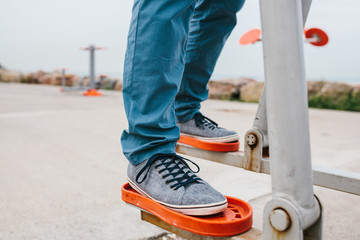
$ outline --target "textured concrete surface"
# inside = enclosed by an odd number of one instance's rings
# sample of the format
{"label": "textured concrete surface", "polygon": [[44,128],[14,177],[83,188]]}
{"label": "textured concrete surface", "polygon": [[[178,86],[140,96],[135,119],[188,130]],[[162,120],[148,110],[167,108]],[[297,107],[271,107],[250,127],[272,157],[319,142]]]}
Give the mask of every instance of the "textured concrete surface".
{"label": "textured concrete surface", "polygon": [[[8,84],[0,83],[0,240],[39,239],[88,239],[115,240],[124,239],[143,239],[163,233],[163,231],[140,220],[138,210],[126,205],[120,200],[120,187],[126,180],[126,171],[127,161],[122,154],[119,139],[122,130],[127,127],[123,106],[121,93],[117,92],[103,91],[104,97],[84,97],[79,93],[60,93],[58,88],[53,86]],[[360,172],[360,113],[310,109],[310,117],[313,164]],[[254,209],[255,227],[261,228],[263,207],[271,192],[270,177],[199,159],[195,159],[201,168],[200,175],[223,193],[250,201]],[[325,219],[324,228],[324,239],[360,239],[360,197],[331,190],[315,187],[315,191],[323,203]],[[209,100],[203,104],[203,113],[223,126],[236,130],[243,136],[252,125],[257,106],[253,104]]]}

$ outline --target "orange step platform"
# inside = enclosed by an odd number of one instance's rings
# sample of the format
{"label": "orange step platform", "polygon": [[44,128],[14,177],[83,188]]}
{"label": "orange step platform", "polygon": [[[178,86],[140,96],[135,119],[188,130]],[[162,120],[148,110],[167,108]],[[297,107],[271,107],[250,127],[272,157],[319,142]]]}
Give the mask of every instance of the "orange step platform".
{"label": "orange step platform", "polygon": [[223,237],[237,235],[248,231],[252,226],[252,220],[253,212],[252,208],[248,203],[236,198],[226,196],[228,202],[228,206],[226,210],[218,214],[207,216],[189,216],[174,211],[138,193],[127,183],[122,188],[122,200],[154,215],[166,223],[176,227],[199,235],[210,236]]}
{"label": "orange step platform", "polygon": [[198,139],[194,138],[188,136],[180,135],[180,140],[179,138],[178,143],[182,143],[188,145],[201,149],[210,151],[223,152],[229,152],[238,151],[240,145],[239,141],[227,143],[219,143],[203,141]]}
{"label": "orange step platform", "polygon": [[82,94],[85,96],[102,96],[102,94],[95,89],[91,89],[87,90],[88,91]]}

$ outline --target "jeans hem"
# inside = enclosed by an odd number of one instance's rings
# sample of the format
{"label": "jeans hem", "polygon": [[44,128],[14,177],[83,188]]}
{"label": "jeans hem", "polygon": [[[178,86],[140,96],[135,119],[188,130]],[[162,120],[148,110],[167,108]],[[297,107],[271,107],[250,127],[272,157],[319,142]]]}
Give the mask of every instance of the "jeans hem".
{"label": "jeans hem", "polygon": [[176,153],[176,146],[177,142],[168,142],[170,143],[163,144],[147,150],[143,153],[137,153],[137,154],[132,156],[128,156],[128,154],[125,154],[125,155],[131,164],[136,165],[137,165],[148,159],[153,155],[159,153]]}

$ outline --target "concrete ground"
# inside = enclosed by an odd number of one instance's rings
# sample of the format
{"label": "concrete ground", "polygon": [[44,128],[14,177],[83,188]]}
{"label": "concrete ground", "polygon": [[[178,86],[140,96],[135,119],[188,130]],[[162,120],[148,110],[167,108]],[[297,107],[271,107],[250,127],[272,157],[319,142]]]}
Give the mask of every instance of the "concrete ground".
{"label": "concrete ground", "polygon": [[[139,211],[124,204],[120,197],[120,188],[126,181],[126,173],[127,161],[122,154],[119,138],[127,124],[120,92],[103,91],[104,97],[84,97],[79,93],[60,93],[58,87],[38,85],[10,84],[0,83],[0,240],[35,239],[33,240],[63,239],[98,239],[103,240],[118,239],[145,239],[165,232],[140,220]],[[360,113],[310,109],[311,140],[313,164],[360,172]],[[270,177],[199,159],[195,159],[201,168],[200,175],[223,193],[250,201],[254,209],[254,226],[261,229],[263,208],[271,192]],[[315,187],[315,192],[321,200],[324,207],[325,222],[323,227],[324,239],[337,240],[351,240],[360,239],[360,197],[331,190]],[[203,104],[203,113],[223,126],[236,130],[243,136],[251,126],[257,108],[256,104],[210,100]]]}

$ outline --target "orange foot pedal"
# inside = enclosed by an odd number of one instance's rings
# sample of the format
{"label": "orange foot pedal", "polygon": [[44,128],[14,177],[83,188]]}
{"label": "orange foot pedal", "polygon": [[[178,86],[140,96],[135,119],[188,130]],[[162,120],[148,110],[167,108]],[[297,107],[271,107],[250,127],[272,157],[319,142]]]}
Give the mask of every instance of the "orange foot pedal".
{"label": "orange foot pedal", "polygon": [[102,94],[95,89],[90,89],[86,92],[82,94],[85,96],[102,96]]}
{"label": "orange foot pedal", "polygon": [[252,227],[252,217],[253,213],[252,208],[249,204],[239,199],[231,197],[226,197],[228,201],[228,206],[226,210],[218,214],[207,216],[189,216],[174,211],[162,205],[151,199],[141,195],[134,190],[127,182],[122,188],[122,200],[154,215],[166,223],[184,230],[197,234],[208,236],[212,236],[223,237],[237,235],[245,232]]}
{"label": "orange foot pedal", "polygon": [[240,145],[239,141],[227,143],[219,143],[203,141],[198,139],[187,136],[180,135],[180,140],[179,138],[178,142],[181,143],[195,147],[201,149],[210,151],[225,152],[229,152],[238,151]]}

